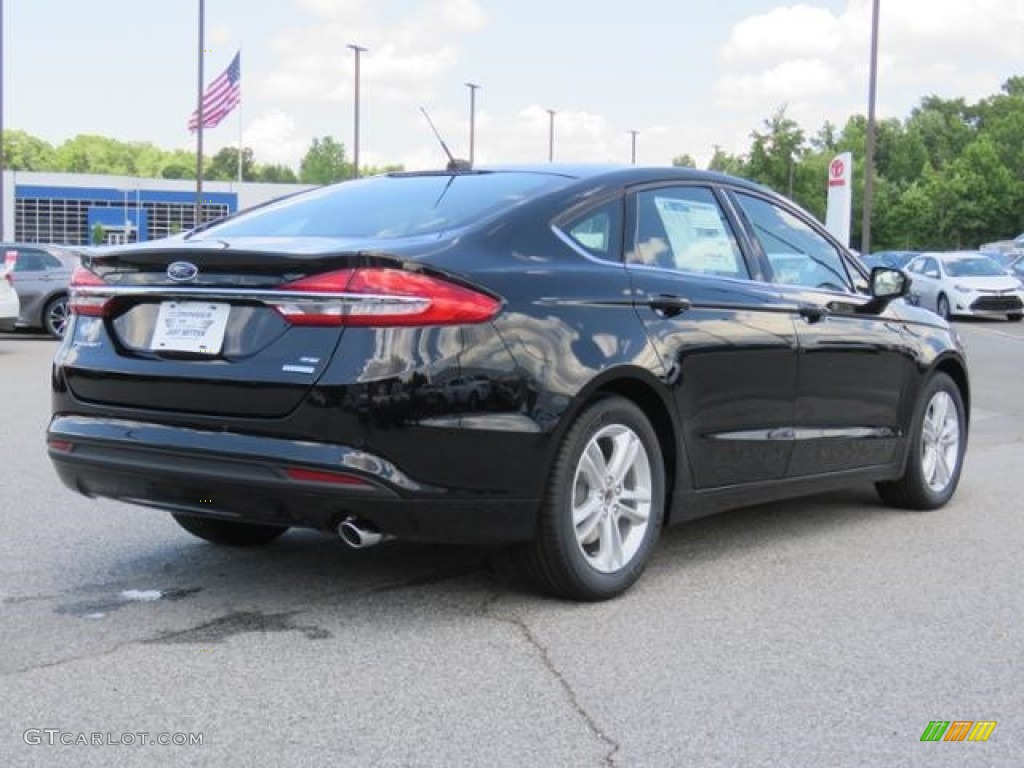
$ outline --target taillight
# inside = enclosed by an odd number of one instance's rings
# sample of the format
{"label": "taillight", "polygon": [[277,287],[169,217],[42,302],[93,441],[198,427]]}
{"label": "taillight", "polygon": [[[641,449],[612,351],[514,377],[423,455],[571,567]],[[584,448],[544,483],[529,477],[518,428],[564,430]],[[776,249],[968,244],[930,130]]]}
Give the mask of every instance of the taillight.
{"label": "taillight", "polygon": [[111,302],[111,296],[91,296],[75,289],[87,287],[109,286],[103,279],[83,266],[79,265],[74,269],[69,286],[69,305],[72,311],[80,315],[97,317],[105,315]]}
{"label": "taillight", "polygon": [[14,284],[13,272],[17,263],[18,251],[13,249],[10,249],[5,252],[4,262],[0,271],[5,279],[13,286]]}
{"label": "taillight", "polygon": [[291,297],[269,302],[288,322],[297,325],[387,327],[467,324],[486,322],[495,316],[501,303],[491,296],[427,275],[395,269],[377,268],[343,269],[284,284],[280,289],[295,293],[309,293],[310,297]]}

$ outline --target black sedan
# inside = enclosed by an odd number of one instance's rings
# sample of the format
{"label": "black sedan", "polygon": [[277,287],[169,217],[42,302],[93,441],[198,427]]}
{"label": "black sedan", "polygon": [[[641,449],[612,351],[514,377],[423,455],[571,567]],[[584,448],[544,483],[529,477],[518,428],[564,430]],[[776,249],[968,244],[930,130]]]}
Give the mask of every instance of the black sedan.
{"label": "black sedan", "polygon": [[339,533],[348,544],[364,547],[390,537],[456,543],[509,542],[527,574],[550,593],[577,599],[604,599],[628,589],[648,563],[663,526],[732,507],[868,482],[893,505],[927,510],[947,503],[957,487],[967,442],[970,385],[960,340],[943,319],[906,304],[907,277],[886,267],[868,273],[807,214],[767,189],[732,177],[676,168],[541,167],[391,174],[330,186],[273,203],[176,238],[89,255],[72,280],[72,324],[55,358],[48,450],[62,480],[75,491],[168,510],[185,529],[206,540],[227,545],[263,545],[294,525]]}

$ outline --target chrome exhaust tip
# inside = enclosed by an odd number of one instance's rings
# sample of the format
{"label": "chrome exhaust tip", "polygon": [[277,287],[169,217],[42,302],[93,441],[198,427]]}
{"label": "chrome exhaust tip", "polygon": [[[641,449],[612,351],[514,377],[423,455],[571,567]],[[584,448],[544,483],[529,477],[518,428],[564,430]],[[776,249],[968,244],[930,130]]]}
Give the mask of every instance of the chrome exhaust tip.
{"label": "chrome exhaust tip", "polygon": [[392,537],[381,533],[376,527],[369,523],[354,517],[348,517],[337,527],[338,534],[344,543],[355,549],[361,549],[375,546]]}

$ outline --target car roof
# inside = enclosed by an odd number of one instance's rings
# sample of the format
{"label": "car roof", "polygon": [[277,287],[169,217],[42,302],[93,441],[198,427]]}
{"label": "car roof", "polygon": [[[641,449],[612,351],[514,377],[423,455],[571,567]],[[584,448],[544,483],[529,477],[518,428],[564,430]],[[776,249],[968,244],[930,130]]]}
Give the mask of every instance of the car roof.
{"label": "car roof", "polygon": [[705,181],[711,183],[726,183],[776,195],[774,191],[753,181],[716,172],[676,166],[640,166],[629,164],[524,163],[479,166],[471,169],[449,170],[409,171],[393,172],[385,175],[392,177],[420,176],[433,174],[442,175],[485,173],[528,173],[559,176],[582,181],[604,179],[611,182],[627,184],[661,180],[670,181]]}
{"label": "car roof", "polygon": [[957,251],[937,252],[934,251],[930,252],[923,252],[921,256],[933,257],[943,261],[947,261],[960,260],[970,258],[980,258],[991,259],[989,255],[980,251]]}

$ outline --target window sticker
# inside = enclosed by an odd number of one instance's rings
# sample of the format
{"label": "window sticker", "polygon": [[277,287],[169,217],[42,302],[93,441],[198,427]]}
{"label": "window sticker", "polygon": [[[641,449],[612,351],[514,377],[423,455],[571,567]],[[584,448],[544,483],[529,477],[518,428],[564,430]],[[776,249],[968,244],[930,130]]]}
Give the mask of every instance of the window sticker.
{"label": "window sticker", "polygon": [[741,272],[736,251],[715,204],[655,196],[654,202],[666,231],[674,257],[676,267],[681,270],[738,277]]}

